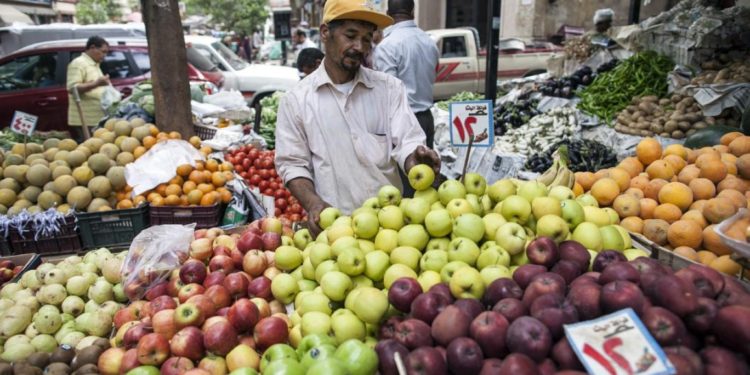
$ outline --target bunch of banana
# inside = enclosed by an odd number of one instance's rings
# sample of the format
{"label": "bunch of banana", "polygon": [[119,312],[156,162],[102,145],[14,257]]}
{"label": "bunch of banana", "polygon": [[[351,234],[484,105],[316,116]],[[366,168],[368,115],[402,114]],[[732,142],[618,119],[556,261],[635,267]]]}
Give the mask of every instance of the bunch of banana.
{"label": "bunch of banana", "polygon": [[558,186],[565,186],[569,188],[573,188],[575,181],[575,175],[567,166],[566,158],[567,154],[567,150],[566,146],[562,146],[555,152],[554,161],[551,167],[544,172],[541,176],[537,178],[537,181],[542,183],[549,187]]}

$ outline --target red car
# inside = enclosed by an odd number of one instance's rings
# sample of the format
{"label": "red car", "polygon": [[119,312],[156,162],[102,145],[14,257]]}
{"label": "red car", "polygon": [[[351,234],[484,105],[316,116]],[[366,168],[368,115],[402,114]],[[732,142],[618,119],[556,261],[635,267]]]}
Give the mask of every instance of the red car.
{"label": "red car", "polygon": [[[0,59],[0,117],[0,126],[4,127],[9,125],[16,110],[32,114],[39,117],[36,129],[40,131],[61,130],[68,130],[68,93],[66,89],[66,80],[67,66],[71,60],[79,56],[85,49],[86,39],[66,40],[38,43],[21,49]],[[101,68],[104,74],[108,74],[114,87],[121,91],[124,97],[130,94],[134,85],[150,77],[150,63],[146,39],[110,39],[110,52],[101,64]],[[193,66],[188,63],[188,79],[192,82],[208,82],[213,91],[223,84],[223,77],[211,76],[214,82]]]}

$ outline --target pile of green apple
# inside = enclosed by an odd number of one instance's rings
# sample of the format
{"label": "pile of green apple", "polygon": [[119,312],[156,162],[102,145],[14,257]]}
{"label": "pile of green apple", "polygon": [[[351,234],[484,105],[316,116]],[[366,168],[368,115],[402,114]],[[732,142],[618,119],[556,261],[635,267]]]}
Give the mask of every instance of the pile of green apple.
{"label": "pile of green apple", "polygon": [[260,371],[264,375],[301,374],[313,375],[362,374],[375,374],[378,369],[378,356],[373,348],[356,339],[350,339],[340,343],[330,336],[325,334],[310,334],[299,342],[296,349],[286,344],[276,344],[268,348],[264,353],[260,363]]}
{"label": "pile of green apple", "polygon": [[104,248],[87,253],[84,257],[71,256],[56,264],[43,263],[35,270],[24,273],[18,283],[7,283],[0,291],[0,359],[7,362],[14,362],[26,359],[33,354],[41,352],[52,353],[63,343],[79,351],[92,345],[98,338],[109,337],[112,330],[113,317],[127,299],[121,283],[120,267],[126,252],[115,254]]}
{"label": "pile of green apple", "polygon": [[580,242],[594,254],[603,249],[622,250],[629,259],[644,255],[643,251],[631,248],[630,238],[626,230],[618,225],[618,215],[612,210],[599,208],[591,195],[575,196],[572,190],[561,185],[549,189],[539,182],[502,179],[489,185],[480,174],[467,173],[462,181],[446,180],[436,190],[432,186],[436,175],[430,167],[420,164],[409,171],[409,182],[416,191],[414,198],[404,198],[395,186],[382,186],[377,196],[367,200],[348,217],[332,206],[321,211],[319,224],[323,230],[315,239],[306,228],[296,232],[292,240],[285,240],[275,253],[275,266],[285,272],[272,279],[272,291],[275,298],[285,303],[294,303],[295,309],[290,318],[293,327],[289,338],[304,337],[310,334],[330,334],[340,343],[353,338],[370,342],[381,321],[393,313],[385,292],[395,280],[404,277],[416,278],[425,292],[437,283],[448,282],[455,298],[481,298],[487,285],[498,278],[509,277],[518,266],[529,263],[525,250],[528,243],[538,236],[550,237],[558,243],[570,239]]}

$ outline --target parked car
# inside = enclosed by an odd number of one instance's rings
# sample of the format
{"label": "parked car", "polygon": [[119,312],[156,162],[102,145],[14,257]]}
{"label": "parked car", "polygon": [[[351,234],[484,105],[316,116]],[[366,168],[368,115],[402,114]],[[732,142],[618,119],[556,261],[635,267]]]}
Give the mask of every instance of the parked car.
{"label": "parked car", "polygon": [[[38,116],[37,130],[43,131],[56,130],[68,131],[68,93],[66,89],[66,75],[69,62],[84,52],[86,39],[44,42],[28,46],[0,59],[0,125],[5,126],[9,125],[16,110],[22,111]],[[149,78],[151,69],[147,46],[145,39],[109,39],[110,51],[101,64],[101,68],[104,74],[108,74],[114,87],[125,96],[130,94],[135,84]],[[199,70],[188,64],[188,79],[192,82],[202,82],[214,86]],[[213,86],[212,90],[219,90]]]}
{"label": "parked car", "polygon": [[[459,92],[466,91],[483,93],[486,62],[486,51],[480,50],[478,34],[475,29],[469,28],[427,30],[427,32],[436,43],[440,52],[440,56],[433,93],[435,100],[446,99]],[[497,77],[499,81],[545,73],[547,68],[547,61],[551,55],[561,49],[548,42],[531,42],[518,39],[505,39],[500,41],[500,48]]]}
{"label": "parked car", "polygon": [[5,27],[0,27],[0,57],[7,55],[19,49],[33,44],[57,40],[80,39],[84,39],[96,35],[105,38],[146,38],[145,24],[141,23],[117,24],[103,24],[81,25],[69,23],[53,23],[42,25],[32,25],[16,24]]}

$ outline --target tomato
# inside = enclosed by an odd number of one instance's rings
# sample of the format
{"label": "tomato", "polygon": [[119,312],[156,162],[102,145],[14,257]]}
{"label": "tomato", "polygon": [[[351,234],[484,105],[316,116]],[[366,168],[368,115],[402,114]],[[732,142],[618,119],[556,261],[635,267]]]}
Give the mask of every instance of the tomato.
{"label": "tomato", "polygon": [[262,181],[261,177],[259,175],[255,174],[250,174],[249,181],[249,183],[253,186],[259,186],[259,185]]}
{"label": "tomato", "polygon": [[275,206],[281,210],[286,210],[288,204],[286,200],[282,198],[280,198],[275,200]]}
{"label": "tomato", "polygon": [[234,167],[235,172],[237,172],[239,173],[244,171],[244,169],[242,165],[240,164],[235,164]]}
{"label": "tomato", "polygon": [[249,159],[244,159],[242,162],[243,169],[245,170],[249,170],[249,169],[252,165],[252,161]]}
{"label": "tomato", "polygon": [[269,181],[269,183],[271,182],[269,178],[268,173],[269,173],[267,169],[262,169],[258,171],[258,173],[261,177],[263,179]]}
{"label": "tomato", "polygon": [[[261,180],[258,184],[258,186],[261,191],[265,191],[265,190],[269,189],[269,182],[261,179]],[[260,176],[259,177],[260,179]]]}

